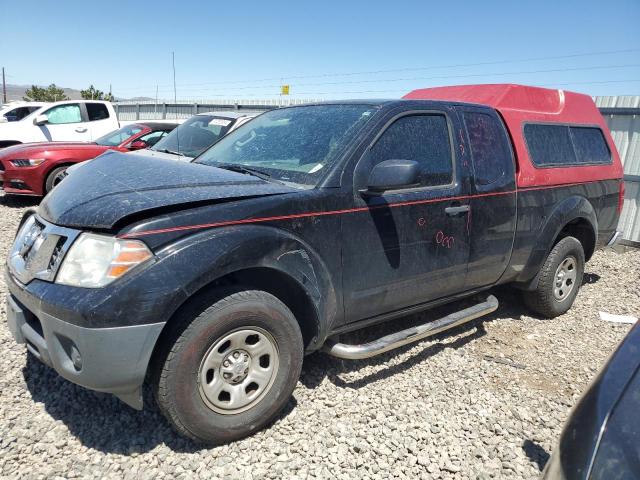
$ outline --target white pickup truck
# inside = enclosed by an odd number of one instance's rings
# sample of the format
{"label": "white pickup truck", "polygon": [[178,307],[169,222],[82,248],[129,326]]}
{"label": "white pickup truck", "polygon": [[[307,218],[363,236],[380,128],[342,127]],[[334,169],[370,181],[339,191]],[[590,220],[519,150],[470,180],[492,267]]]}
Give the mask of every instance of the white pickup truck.
{"label": "white pickup truck", "polygon": [[44,105],[19,121],[0,123],[0,148],[27,142],[58,141],[91,141],[110,132],[119,128],[119,124],[114,108],[109,102],[85,100],[69,100]]}

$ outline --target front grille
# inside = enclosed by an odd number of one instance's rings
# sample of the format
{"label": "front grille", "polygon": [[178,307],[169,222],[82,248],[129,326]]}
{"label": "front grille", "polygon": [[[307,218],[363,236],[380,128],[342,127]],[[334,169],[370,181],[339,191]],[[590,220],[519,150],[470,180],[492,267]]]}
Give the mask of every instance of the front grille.
{"label": "front grille", "polygon": [[47,281],[53,281],[65,253],[80,232],[51,224],[32,214],[22,225],[15,240],[8,259],[9,270],[21,283],[26,284],[35,278]]}

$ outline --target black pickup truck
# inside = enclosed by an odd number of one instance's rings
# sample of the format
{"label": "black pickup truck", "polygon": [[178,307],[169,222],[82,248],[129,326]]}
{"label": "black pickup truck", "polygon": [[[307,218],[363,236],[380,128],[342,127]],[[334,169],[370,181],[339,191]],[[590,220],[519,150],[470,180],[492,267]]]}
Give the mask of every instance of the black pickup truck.
{"label": "black pickup truck", "polygon": [[34,211],[26,213],[7,261],[8,324],[16,340],[67,379],[91,389],[112,393],[135,408],[142,408],[141,387],[147,377],[161,409],[178,432],[197,440],[215,444],[246,436],[268,423],[286,404],[299,378],[304,353],[323,348],[328,354],[347,359],[366,358],[474,319],[498,308],[495,297],[431,323],[395,333],[360,346],[336,342],[336,335],[472,295],[509,282],[523,291],[525,302],[542,317],[553,317],[569,310],[580,287],[584,266],[595,249],[615,241],[622,191],[620,160],[603,121],[589,97],[568,92],[506,85],[411,92],[404,100],[338,102],[283,108],[265,113],[230,134],[189,164],[108,152],[67,177]]}

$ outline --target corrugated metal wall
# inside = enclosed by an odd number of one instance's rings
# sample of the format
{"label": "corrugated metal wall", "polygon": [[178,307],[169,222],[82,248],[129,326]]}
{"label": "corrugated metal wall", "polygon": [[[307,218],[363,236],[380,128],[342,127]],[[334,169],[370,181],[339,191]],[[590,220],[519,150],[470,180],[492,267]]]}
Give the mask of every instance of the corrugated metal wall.
{"label": "corrugated metal wall", "polygon": [[266,100],[224,100],[209,102],[183,100],[177,103],[145,101],[135,102],[130,101],[114,103],[119,121],[174,119],[186,119],[198,113],[225,110],[236,110],[251,113],[257,113],[278,107],[316,102],[312,99],[297,99],[279,98]]}
{"label": "corrugated metal wall", "polygon": [[640,242],[640,96],[604,96],[595,98],[596,104],[600,109],[608,125],[624,166],[625,180],[625,202],[618,229],[623,232],[623,239]]}

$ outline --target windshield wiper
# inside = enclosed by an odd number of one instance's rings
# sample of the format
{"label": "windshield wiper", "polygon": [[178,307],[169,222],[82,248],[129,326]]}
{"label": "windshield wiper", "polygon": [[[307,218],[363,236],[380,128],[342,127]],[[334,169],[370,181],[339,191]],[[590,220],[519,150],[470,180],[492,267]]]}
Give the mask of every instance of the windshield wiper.
{"label": "windshield wiper", "polygon": [[277,180],[273,179],[271,175],[263,171],[249,167],[244,166],[235,164],[214,164],[215,167],[239,173],[249,174],[268,181],[275,181],[281,183]]}
{"label": "windshield wiper", "polygon": [[182,156],[184,155],[179,152],[170,150],[165,148],[166,149],[162,149],[156,150],[163,153],[165,153]]}

